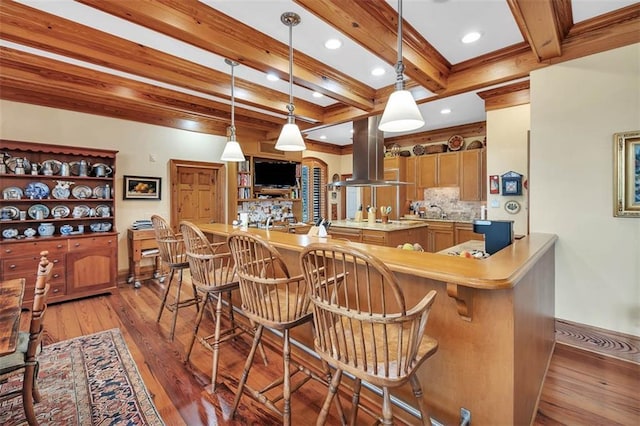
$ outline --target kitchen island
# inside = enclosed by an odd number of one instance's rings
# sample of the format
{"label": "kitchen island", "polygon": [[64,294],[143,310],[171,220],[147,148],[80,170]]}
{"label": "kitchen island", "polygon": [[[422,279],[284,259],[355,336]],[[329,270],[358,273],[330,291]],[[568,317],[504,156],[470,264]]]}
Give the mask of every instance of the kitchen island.
{"label": "kitchen island", "polygon": [[428,240],[428,223],[416,220],[393,220],[386,223],[379,221],[372,223],[366,221],[344,220],[338,220],[332,222],[328,232],[335,238],[340,238],[349,240],[355,242],[393,247],[406,243],[417,243],[426,249]]}
{"label": "kitchen island", "polygon": [[[434,288],[438,294],[425,332],[439,341],[439,351],[421,367],[418,373],[427,403],[435,420],[445,424],[459,423],[462,408],[470,412],[473,425],[531,424],[534,418],[542,385],[555,343],[554,316],[555,271],[554,266],[554,249],[557,236],[549,234],[530,234],[486,259],[471,259],[445,255],[401,250],[394,248],[315,237],[253,229],[249,231],[267,238],[282,254],[293,273],[298,271],[300,250],[312,242],[329,241],[333,244],[352,244],[381,259],[396,275],[402,287],[409,306]],[[414,424],[417,420],[406,413],[413,412],[414,399],[408,385],[393,393],[407,408],[406,412],[394,408],[394,414]],[[221,224],[203,224],[199,227],[215,241],[222,241],[235,230],[233,226]],[[312,330],[303,329],[291,335],[300,343],[312,349]]]}

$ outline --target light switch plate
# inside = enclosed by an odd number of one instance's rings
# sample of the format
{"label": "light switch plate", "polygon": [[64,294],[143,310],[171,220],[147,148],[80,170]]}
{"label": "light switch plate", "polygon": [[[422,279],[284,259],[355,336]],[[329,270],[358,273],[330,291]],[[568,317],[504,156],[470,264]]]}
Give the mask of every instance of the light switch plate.
{"label": "light switch plate", "polygon": [[499,200],[491,200],[490,206],[493,208],[499,208],[500,206],[500,204]]}

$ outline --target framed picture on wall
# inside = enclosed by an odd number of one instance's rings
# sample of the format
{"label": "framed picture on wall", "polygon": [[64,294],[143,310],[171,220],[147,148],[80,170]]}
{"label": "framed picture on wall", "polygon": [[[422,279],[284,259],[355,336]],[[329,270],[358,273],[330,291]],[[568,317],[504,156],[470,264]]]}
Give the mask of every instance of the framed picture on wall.
{"label": "framed picture on wall", "polygon": [[500,193],[499,182],[499,176],[497,175],[492,175],[490,176],[489,177],[489,186],[490,194],[498,194]]}
{"label": "framed picture on wall", "polygon": [[501,176],[502,182],[502,195],[522,195],[522,175],[516,172],[511,171],[506,173]]}
{"label": "framed picture on wall", "polygon": [[640,218],[640,131],[614,133],[614,217],[636,217]]}
{"label": "framed picture on wall", "polygon": [[160,200],[161,198],[161,177],[131,176],[125,175],[123,178],[123,199]]}

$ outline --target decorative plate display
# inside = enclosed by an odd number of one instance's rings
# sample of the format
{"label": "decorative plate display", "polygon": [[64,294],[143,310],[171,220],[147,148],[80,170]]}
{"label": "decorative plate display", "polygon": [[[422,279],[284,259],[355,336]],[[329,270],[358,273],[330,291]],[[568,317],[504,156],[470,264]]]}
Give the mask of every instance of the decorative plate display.
{"label": "decorative plate display", "polygon": [[54,175],[58,175],[60,172],[62,163],[61,162],[57,160],[51,159],[52,160],[47,160],[42,162],[41,169],[41,175],[43,171],[43,170],[50,169],[53,176]]}
{"label": "decorative plate display", "polygon": [[104,194],[108,191],[107,190],[106,186],[98,186],[93,189],[93,196],[97,198],[111,198],[111,194]]}
{"label": "decorative plate display", "polygon": [[22,198],[24,194],[22,189],[18,187],[8,187],[3,190],[3,199],[8,200],[20,199]]}
{"label": "decorative plate display", "polygon": [[420,156],[425,154],[425,147],[422,145],[418,145],[420,144],[413,146],[413,152],[416,156]]}
{"label": "decorative plate display", "polygon": [[3,220],[13,220],[18,218],[19,216],[19,209],[13,206],[6,206],[1,209],[0,210],[0,218]]}
{"label": "decorative plate display", "polygon": [[33,199],[43,199],[48,197],[50,192],[49,188],[46,184],[39,182],[30,182],[25,189],[25,194],[28,198]]}
{"label": "decorative plate display", "polygon": [[96,215],[96,216],[105,217],[111,216],[110,215],[110,207],[107,205],[99,205],[95,207]]}
{"label": "decorative plate display", "polygon": [[18,230],[14,228],[9,228],[2,231],[2,234],[4,238],[9,239],[14,238],[18,236]]}
{"label": "decorative plate display", "polygon": [[466,150],[479,149],[483,148],[483,142],[479,140],[473,140],[466,148]]}
{"label": "decorative plate display", "polygon": [[[33,219],[43,219],[48,217],[50,213],[50,211],[48,207],[42,204],[35,204],[28,209],[28,215]],[[42,217],[38,218],[37,214],[40,210],[42,213]]]}
{"label": "decorative plate display", "polygon": [[54,217],[65,218],[63,217],[68,217],[70,213],[70,208],[64,205],[57,205],[51,209],[51,213]]}
{"label": "decorative plate display", "polygon": [[447,143],[447,145],[450,151],[457,151],[463,148],[464,144],[464,139],[462,136],[458,135],[453,135],[455,136],[450,137]]}
{"label": "decorative plate display", "polygon": [[18,157],[11,157],[5,161],[5,163],[8,169],[13,173],[15,173],[16,168],[21,161],[26,175],[27,174],[30,174],[31,170],[31,166],[30,162],[26,158]]}
{"label": "decorative plate display", "polygon": [[102,163],[96,163],[90,166],[93,175],[97,177],[109,177],[112,172],[112,168],[106,164]]}
{"label": "decorative plate display", "polygon": [[73,217],[78,218],[85,217],[89,216],[90,208],[86,205],[78,205],[74,207],[72,214]]}
{"label": "decorative plate display", "polygon": [[24,230],[24,236],[28,238],[31,238],[35,236],[37,232],[34,228],[28,228]]}
{"label": "decorative plate display", "polygon": [[68,199],[70,194],[70,189],[67,187],[63,187],[57,186],[53,188],[52,192],[52,196],[57,199]]}
{"label": "decorative plate display", "polygon": [[521,208],[520,204],[518,201],[514,200],[510,200],[506,202],[504,207],[507,212],[511,214],[515,214],[519,212]]}
{"label": "decorative plate display", "polygon": [[105,222],[103,223],[94,223],[90,224],[90,228],[92,232],[106,232],[110,231],[112,226],[111,223]]}
{"label": "decorative plate display", "polygon": [[83,185],[78,185],[72,189],[72,193],[75,198],[82,199],[90,198],[93,194],[91,189],[87,186]]}

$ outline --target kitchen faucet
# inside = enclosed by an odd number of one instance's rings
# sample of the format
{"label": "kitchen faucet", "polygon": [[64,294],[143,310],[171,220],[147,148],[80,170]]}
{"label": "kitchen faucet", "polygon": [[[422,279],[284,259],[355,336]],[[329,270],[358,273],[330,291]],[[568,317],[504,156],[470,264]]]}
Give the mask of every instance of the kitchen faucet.
{"label": "kitchen faucet", "polygon": [[430,207],[431,208],[438,208],[440,211],[440,215],[441,219],[446,219],[447,217],[447,215],[441,207],[435,204],[431,204]]}
{"label": "kitchen faucet", "polygon": [[267,217],[265,228],[267,231],[269,228],[269,224],[270,226],[272,219],[273,221],[273,217],[271,215]]}

